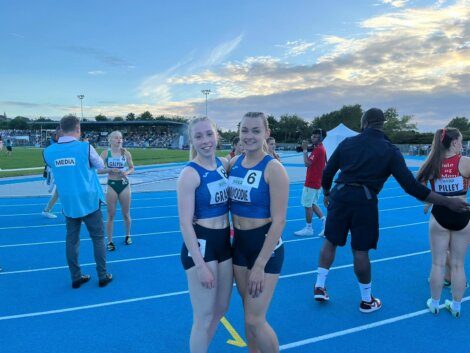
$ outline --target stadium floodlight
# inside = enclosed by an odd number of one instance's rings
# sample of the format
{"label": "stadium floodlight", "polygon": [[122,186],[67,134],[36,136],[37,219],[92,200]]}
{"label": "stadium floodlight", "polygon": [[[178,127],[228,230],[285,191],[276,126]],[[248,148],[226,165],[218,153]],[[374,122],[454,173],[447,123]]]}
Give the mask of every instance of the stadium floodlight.
{"label": "stadium floodlight", "polygon": [[80,99],[81,109],[81,121],[83,121],[83,105],[82,103],[85,96],[82,94],[76,96],[78,97],[76,98]]}
{"label": "stadium floodlight", "polygon": [[209,89],[205,89],[200,91],[205,95],[205,109],[206,115],[205,113],[206,118],[208,116],[207,113],[207,104],[208,96],[211,92],[211,90]]}

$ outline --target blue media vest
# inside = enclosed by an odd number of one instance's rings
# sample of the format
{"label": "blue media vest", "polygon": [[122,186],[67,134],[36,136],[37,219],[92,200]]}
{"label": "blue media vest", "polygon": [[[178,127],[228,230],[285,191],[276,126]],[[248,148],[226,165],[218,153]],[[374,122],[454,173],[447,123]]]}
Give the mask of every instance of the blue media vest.
{"label": "blue media vest", "polygon": [[59,197],[63,208],[64,215],[71,218],[80,218],[92,213],[99,209],[100,202],[105,202],[104,195],[95,169],[90,165],[89,154],[90,146],[88,142],[75,141],[53,144],[44,150],[44,159],[47,165],[51,167],[55,180]]}

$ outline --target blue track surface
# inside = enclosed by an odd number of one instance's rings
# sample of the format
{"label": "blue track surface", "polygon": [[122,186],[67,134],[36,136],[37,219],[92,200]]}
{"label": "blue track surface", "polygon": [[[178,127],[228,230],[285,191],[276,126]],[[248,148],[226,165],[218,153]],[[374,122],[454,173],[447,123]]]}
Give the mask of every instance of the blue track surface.
{"label": "blue track surface", "polygon": [[[98,288],[92,255],[91,243],[84,229],[82,233],[81,258],[84,273],[92,274],[92,281],[78,290],[71,290],[68,269],[65,262],[64,219],[61,214],[56,220],[44,219],[40,213],[46,202],[47,198],[26,198],[0,199],[0,263],[4,270],[0,275],[0,352],[159,352],[164,353],[187,352],[192,317],[185,275],[179,260],[179,253],[182,242],[178,224],[175,192],[135,193],[132,204],[133,230],[133,246],[123,246],[122,218],[118,216],[115,230],[117,251],[108,255],[109,269],[115,279],[107,288]],[[470,309],[463,303],[462,318],[455,319],[443,309],[436,318],[425,310],[425,302],[429,295],[427,280],[430,267],[427,221],[419,202],[405,194],[391,178],[380,195],[380,221],[381,226],[379,250],[370,252],[373,263],[373,293],[383,301],[383,310],[367,315],[358,312],[359,290],[353,273],[351,252],[348,246],[337,251],[337,256],[328,280],[331,301],[324,305],[313,301],[312,292],[321,240],[317,237],[298,239],[292,233],[304,226],[304,209],[299,205],[302,183],[291,184],[287,225],[284,234],[286,256],[282,274],[269,313],[269,320],[278,335],[282,350],[294,353],[303,352],[469,352]],[[209,352],[246,352],[247,348],[241,348],[226,342],[234,339],[226,327],[221,324]],[[226,316],[230,325],[244,339],[241,302],[235,289],[230,309]],[[450,291],[444,288],[443,299],[450,298]],[[317,219],[314,224],[317,234],[320,225]]]}

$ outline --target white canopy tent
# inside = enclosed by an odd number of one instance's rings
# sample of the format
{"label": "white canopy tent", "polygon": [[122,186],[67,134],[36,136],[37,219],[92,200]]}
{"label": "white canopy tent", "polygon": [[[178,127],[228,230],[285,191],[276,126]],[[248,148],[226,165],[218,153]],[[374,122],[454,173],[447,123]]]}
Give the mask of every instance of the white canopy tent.
{"label": "white canopy tent", "polygon": [[333,129],[327,132],[327,137],[323,140],[323,144],[326,150],[328,160],[336,148],[345,138],[357,135],[359,133],[350,129],[342,123]]}

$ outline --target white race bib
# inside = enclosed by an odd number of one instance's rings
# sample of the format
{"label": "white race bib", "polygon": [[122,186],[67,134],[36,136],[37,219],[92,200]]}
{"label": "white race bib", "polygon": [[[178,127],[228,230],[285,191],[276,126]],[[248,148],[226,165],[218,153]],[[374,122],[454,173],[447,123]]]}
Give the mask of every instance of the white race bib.
{"label": "white race bib", "polygon": [[459,177],[449,178],[443,178],[435,180],[435,184],[434,182],[436,192],[444,193],[448,193],[464,191],[464,185],[463,178],[464,177],[460,176]]}
{"label": "white race bib", "polygon": [[[203,258],[205,257],[206,245],[206,240],[204,239],[197,239],[199,247],[200,252]],[[188,249],[188,257],[192,257],[189,251]]]}

